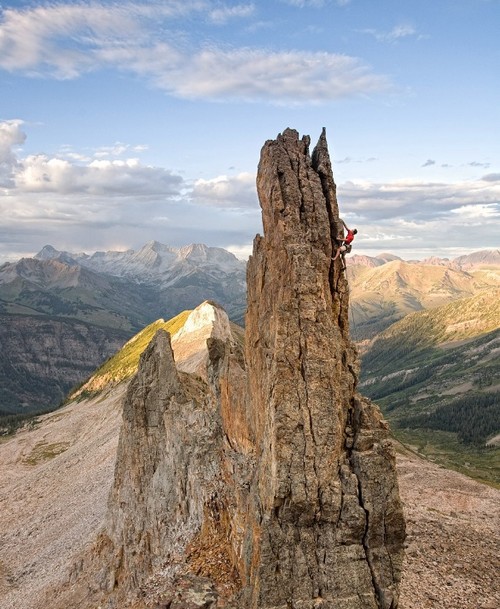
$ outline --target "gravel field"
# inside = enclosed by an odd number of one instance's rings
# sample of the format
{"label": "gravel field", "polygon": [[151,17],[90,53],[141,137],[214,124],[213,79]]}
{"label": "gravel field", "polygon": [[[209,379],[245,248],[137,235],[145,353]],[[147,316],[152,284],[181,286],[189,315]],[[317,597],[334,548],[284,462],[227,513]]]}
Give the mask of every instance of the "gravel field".
{"label": "gravel field", "polygon": [[[120,421],[120,405],[126,386],[121,385],[106,396],[70,405],[44,417],[35,429],[21,431],[14,437],[0,444],[0,608],[5,609],[47,609],[37,602],[44,590],[65,580],[74,555],[91,542],[104,520],[107,497],[112,481]],[[400,487],[407,517],[408,545],[402,584],[400,609],[500,609],[500,604],[500,491],[476,482],[458,473],[441,468],[407,452],[398,455]]]}

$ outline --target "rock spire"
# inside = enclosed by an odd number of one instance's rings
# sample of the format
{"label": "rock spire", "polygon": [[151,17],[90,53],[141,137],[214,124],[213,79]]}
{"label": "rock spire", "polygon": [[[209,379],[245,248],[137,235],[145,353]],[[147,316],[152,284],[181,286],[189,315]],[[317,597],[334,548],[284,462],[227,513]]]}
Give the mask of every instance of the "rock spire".
{"label": "rock spire", "polygon": [[[61,596],[61,607],[77,602],[79,607],[182,609],[397,609],[405,527],[396,476],[395,457],[386,426],[376,406],[356,392],[358,365],[355,349],[349,338],[347,281],[339,260],[332,262],[334,239],[342,233],[325,131],[310,156],[308,140],[289,128],[262,148],[257,180],[265,234],[256,237],[247,272],[248,303],[244,344],[225,314],[215,303],[204,303],[193,317],[193,336],[188,326],[172,340],[160,330],[142,357],[139,371],[128,387],[107,524],[92,552],[75,567],[73,579],[87,584],[87,591]],[[176,366],[172,348],[183,351]]]}
{"label": "rock spire", "polygon": [[256,467],[252,490],[248,575],[250,607],[266,609],[288,607],[361,609],[396,608],[404,537],[404,523],[395,470],[395,458],[388,437],[387,428],[376,407],[356,392],[358,363],[348,332],[348,285],[339,260],[332,262],[332,240],[342,232],[325,131],[310,157],[308,136],[300,139],[296,131],[289,129],[263,146],[256,184],[263,215],[264,237],[257,236],[247,272],[248,302],[246,321],[246,357],[249,380],[249,405],[255,432]]}

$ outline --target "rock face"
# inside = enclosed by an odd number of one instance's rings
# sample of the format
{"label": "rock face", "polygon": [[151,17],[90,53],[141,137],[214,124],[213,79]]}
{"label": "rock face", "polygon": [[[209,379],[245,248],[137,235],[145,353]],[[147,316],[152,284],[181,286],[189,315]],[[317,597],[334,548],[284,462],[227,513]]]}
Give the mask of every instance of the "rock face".
{"label": "rock face", "polygon": [[307,136],[299,141],[297,131],[287,130],[274,141],[267,142],[262,151],[257,183],[263,214],[264,238],[257,237],[248,269],[248,299],[246,351],[250,390],[250,409],[255,428],[256,472],[252,487],[250,561],[248,568],[250,607],[350,608],[396,607],[404,536],[404,522],[397,487],[394,456],[387,437],[387,430],[376,407],[356,393],[357,371],[356,355],[348,334],[348,286],[339,261],[332,263],[332,241],[342,233],[325,133],[323,133],[310,159]]}
{"label": "rock face", "polygon": [[201,317],[211,322],[212,331],[203,336],[200,358],[187,337],[188,359],[196,364],[182,372],[175,365],[169,334],[159,331],[142,357],[139,371],[128,388],[106,527],[94,547],[72,572],[75,583],[53,606],[86,606],[183,609],[229,607],[248,609],[397,609],[405,527],[395,471],[395,459],[385,424],[376,407],[357,393],[357,357],[348,335],[348,284],[339,261],[332,263],[333,244],[341,229],[325,133],[310,157],[308,137],[299,140],[297,132],[289,130],[263,146],[257,184],[264,218],[264,237],[257,236],[248,269],[248,308],[246,322],[245,355],[222,310],[207,302]]}

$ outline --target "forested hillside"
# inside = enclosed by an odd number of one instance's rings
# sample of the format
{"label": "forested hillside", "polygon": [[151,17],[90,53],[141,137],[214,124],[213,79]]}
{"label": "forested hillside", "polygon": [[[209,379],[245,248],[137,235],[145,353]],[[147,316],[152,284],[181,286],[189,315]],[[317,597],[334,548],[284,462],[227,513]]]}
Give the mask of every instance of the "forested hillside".
{"label": "forested hillside", "polygon": [[[496,476],[500,476],[500,449],[490,446],[488,454],[481,452],[487,444],[495,444],[500,428],[500,310],[498,306],[499,290],[494,290],[476,297],[460,300],[435,309],[412,314],[392,326],[378,336],[363,355],[360,389],[381,406],[397,435],[407,442],[420,447],[423,452],[434,452],[448,464],[443,454],[463,453],[462,464],[479,459],[483,467],[496,469]],[[482,469],[482,477],[488,477],[487,473]]]}

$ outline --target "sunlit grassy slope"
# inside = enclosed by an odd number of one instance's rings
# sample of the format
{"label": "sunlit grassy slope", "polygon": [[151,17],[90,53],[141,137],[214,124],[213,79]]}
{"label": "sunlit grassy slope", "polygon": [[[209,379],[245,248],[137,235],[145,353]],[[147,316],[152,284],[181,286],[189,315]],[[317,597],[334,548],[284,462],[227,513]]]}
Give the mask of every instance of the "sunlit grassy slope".
{"label": "sunlit grassy slope", "polygon": [[110,358],[79,388],[69,396],[71,399],[99,391],[109,384],[115,384],[132,376],[137,370],[141,354],[145,349],[159,329],[164,329],[172,335],[176,332],[183,326],[191,311],[184,311],[168,321],[162,319],[158,320],[147,326],[140,332],[127,342],[120,351]]}

